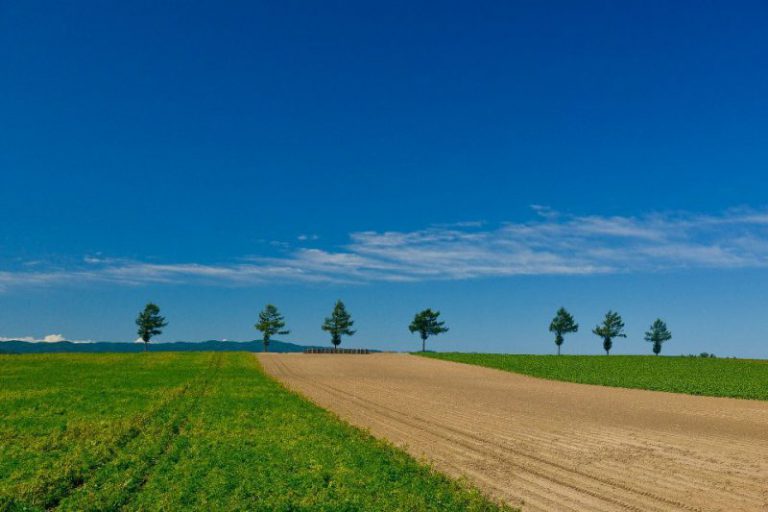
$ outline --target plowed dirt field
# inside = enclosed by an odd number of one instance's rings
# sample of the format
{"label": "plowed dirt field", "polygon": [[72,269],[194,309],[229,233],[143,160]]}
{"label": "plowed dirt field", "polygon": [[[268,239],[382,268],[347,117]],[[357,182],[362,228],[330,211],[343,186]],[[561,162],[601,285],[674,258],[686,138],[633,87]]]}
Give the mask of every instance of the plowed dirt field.
{"label": "plowed dirt field", "polygon": [[343,355],[261,354],[259,358],[267,372],[318,404],[351,423],[404,448],[414,456],[433,462],[436,468],[454,476],[464,476],[492,496],[528,511],[768,511],[768,402],[704,397],[549,381],[491,369],[400,354]]}

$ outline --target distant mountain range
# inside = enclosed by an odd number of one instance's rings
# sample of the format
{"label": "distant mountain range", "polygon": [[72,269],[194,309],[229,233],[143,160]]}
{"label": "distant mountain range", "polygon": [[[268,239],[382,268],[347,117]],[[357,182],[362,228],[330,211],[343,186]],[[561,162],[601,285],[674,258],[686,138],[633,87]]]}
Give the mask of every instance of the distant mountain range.
{"label": "distant mountain range", "polygon": [[[0,354],[51,353],[95,353],[114,352],[127,353],[144,351],[144,343],[116,342],[102,342],[76,343],[67,341],[53,342],[1,341],[0,346]],[[263,352],[263,342],[258,340],[238,342],[234,341],[220,341],[210,340],[201,342],[172,342],[168,343],[154,342],[149,343],[149,351],[157,352],[164,351],[240,351]],[[303,352],[305,348],[314,348],[318,346],[306,346],[273,340],[269,347],[269,352]]]}

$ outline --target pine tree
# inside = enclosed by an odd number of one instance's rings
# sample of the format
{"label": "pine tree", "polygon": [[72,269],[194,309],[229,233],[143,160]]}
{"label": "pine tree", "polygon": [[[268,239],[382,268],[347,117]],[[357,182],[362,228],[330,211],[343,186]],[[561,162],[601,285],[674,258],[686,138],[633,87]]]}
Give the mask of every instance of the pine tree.
{"label": "pine tree", "polygon": [[658,356],[662,349],[662,344],[672,338],[672,335],[664,321],[660,319],[656,319],[651,326],[649,331],[645,332],[645,341],[653,343],[652,351]]}
{"label": "pine tree", "polygon": [[603,339],[603,347],[608,356],[612,347],[614,338],[626,338],[626,334],[623,333],[624,325],[621,317],[617,312],[609,311],[606,315],[602,324],[595,327],[592,332]]}
{"label": "pine tree", "polygon": [[437,320],[440,314],[439,310],[433,312],[431,309],[426,309],[416,314],[409,327],[411,333],[419,332],[422,342],[422,352],[425,352],[425,346],[427,338],[432,335],[438,335],[449,330],[444,324],[446,323]]}
{"label": "pine tree", "polygon": [[335,305],[330,317],[325,318],[324,322],[321,327],[324,331],[331,333],[331,341],[336,349],[341,342],[341,336],[345,335],[349,336],[354,335],[356,331],[350,329],[354,324],[342,301],[338,300]]}
{"label": "pine tree", "polygon": [[168,325],[164,317],[160,315],[160,308],[153,303],[148,303],[142,312],[140,312],[135,322],[138,327],[137,333],[144,343],[144,348],[147,352],[148,344],[153,336],[162,334],[162,329]]}
{"label": "pine tree", "polygon": [[575,322],[573,317],[565,308],[561,307],[557,312],[549,327],[549,331],[556,334],[555,341],[557,348],[557,355],[560,355],[561,347],[564,341],[564,334],[577,332],[579,326]]}
{"label": "pine tree", "polygon": [[273,304],[267,304],[264,309],[259,315],[259,320],[255,327],[258,330],[262,332],[262,336],[264,347],[264,351],[268,352],[271,337],[277,335],[286,335],[291,332],[288,330],[284,330],[285,325],[284,318]]}

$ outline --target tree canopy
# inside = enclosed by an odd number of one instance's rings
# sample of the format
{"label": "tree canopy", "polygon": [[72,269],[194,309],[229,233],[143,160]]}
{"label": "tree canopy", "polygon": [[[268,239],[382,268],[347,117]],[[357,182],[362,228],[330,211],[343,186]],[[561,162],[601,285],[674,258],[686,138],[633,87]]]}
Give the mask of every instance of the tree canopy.
{"label": "tree canopy", "polygon": [[340,345],[342,335],[352,336],[356,331],[351,329],[355,322],[351,320],[351,315],[347,312],[344,303],[339,299],[335,305],[330,317],[326,317],[321,327],[325,331],[331,333],[331,341],[335,348]]}
{"label": "tree canopy", "polygon": [[264,351],[268,352],[270,340],[274,335],[288,335],[290,331],[284,329],[285,323],[283,315],[279,313],[277,307],[271,304],[267,304],[262,312],[259,313],[259,321],[254,327],[261,332],[264,345]]}
{"label": "tree canopy", "polygon": [[651,326],[649,331],[645,332],[645,341],[653,343],[652,351],[657,355],[661,352],[663,343],[670,340],[672,336],[671,332],[669,331],[665,322],[660,319],[656,319]]}
{"label": "tree canopy", "polygon": [[445,322],[437,320],[441,312],[437,311],[433,311],[428,308],[416,314],[409,327],[410,332],[413,333],[418,332],[422,340],[422,352],[425,352],[425,344],[428,337],[432,335],[438,335],[449,330],[445,325]]}
{"label": "tree canopy", "polygon": [[160,309],[155,303],[148,303],[143,310],[139,314],[135,322],[138,327],[137,334],[144,343],[145,351],[152,337],[158,335],[162,334],[162,329],[168,325],[166,318],[160,315]]}
{"label": "tree canopy", "polygon": [[620,315],[616,312],[608,311],[604,319],[602,324],[595,327],[592,332],[603,339],[603,347],[608,356],[613,344],[612,340],[615,338],[626,338],[626,335],[623,330],[624,328],[624,323]]}
{"label": "tree canopy", "polygon": [[549,329],[550,332],[555,333],[555,342],[557,346],[557,354],[560,355],[560,350],[564,340],[564,335],[568,333],[573,333],[577,332],[579,327],[570,313],[562,306],[558,311],[550,324]]}

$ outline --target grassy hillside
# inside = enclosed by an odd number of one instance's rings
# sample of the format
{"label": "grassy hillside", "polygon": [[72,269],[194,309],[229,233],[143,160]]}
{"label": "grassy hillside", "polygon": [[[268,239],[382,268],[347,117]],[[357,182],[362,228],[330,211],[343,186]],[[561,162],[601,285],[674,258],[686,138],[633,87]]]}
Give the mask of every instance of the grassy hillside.
{"label": "grassy hillside", "polygon": [[620,387],[647,389],[700,395],[768,400],[768,361],[680,357],[634,356],[555,356],[449,353],[426,353],[421,355],[433,358],[478,365],[555,380]]}
{"label": "grassy hillside", "polygon": [[340,421],[264,376],[254,356],[244,353],[151,353],[147,354],[65,354],[0,356],[0,499],[0,510],[202,510],[325,511],[384,510],[486,511],[499,510],[474,491],[430,470],[401,452]]}

